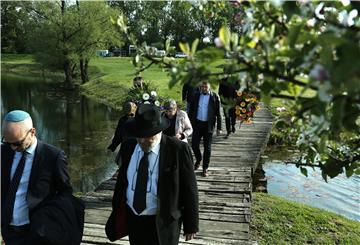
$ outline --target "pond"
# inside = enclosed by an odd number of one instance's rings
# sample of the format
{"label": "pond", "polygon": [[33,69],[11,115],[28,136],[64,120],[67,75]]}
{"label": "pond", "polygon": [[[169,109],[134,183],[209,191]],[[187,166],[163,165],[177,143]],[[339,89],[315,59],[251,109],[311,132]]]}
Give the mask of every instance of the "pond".
{"label": "pond", "polygon": [[[320,208],[340,214],[354,220],[360,221],[360,176],[354,175],[349,178],[347,178],[343,173],[332,179],[328,178],[328,183],[324,181],[321,175],[321,171],[318,169],[307,168],[308,173],[308,177],[304,176],[294,164],[284,164],[281,160],[285,160],[277,154],[270,156],[271,160],[267,160],[263,166],[267,180],[267,191],[272,194],[283,197],[290,200],[310,205],[311,206]],[[285,153],[283,156],[289,155]],[[276,158],[280,160],[273,160]]]}
{"label": "pond", "polygon": [[2,119],[6,112],[16,109],[22,109],[28,111],[32,116],[37,133],[39,139],[56,146],[64,150],[68,158],[70,175],[72,184],[76,192],[85,192],[94,190],[100,183],[113,174],[116,168],[114,161],[114,153],[107,153],[107,146],[110,142],[119,116],[119,113],[111,108],[88,99],[76,92],[71,92],[63,90],[59,90],[59,84],[51,82],[24,80],[12,77],[2,76],[1,91],[1,113]]}

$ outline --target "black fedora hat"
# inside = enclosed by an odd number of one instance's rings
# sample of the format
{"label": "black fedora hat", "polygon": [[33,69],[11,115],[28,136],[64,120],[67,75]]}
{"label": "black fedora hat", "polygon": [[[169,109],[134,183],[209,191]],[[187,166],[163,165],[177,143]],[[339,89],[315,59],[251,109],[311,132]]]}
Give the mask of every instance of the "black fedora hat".
{"label": "black fedora hat", "polygon": [[134,118],[130,118],[125,124],[125,130],[127,130],[129,134],[135,137],[139,138],[143,138],[152,136],[164,130],[169,127],[170,123],[168,119],[163,115],[161,113],[158,107],[152,104],[141,104],[137,109]]}

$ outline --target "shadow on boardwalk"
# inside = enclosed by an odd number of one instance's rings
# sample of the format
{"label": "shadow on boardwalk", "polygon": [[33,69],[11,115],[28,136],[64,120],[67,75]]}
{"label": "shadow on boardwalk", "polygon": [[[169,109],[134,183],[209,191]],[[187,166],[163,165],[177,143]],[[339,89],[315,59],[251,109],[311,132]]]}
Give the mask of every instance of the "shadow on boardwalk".
{"label": "shadow on boardwalk", "polygon": [[[201,245],[234,244],[256,244],[256,242],[249,241],[249,229],[251,217],[251,203],[252,177],[257,167],[259,160],[268,140],[272,125],[272,116],[268,110],[263,109],[258,111],[253,124],[249,125],[244,125],[227,139],[223,135],[215,137],[212,149],[211,161],[209,171],[210,175],[204,179],[197,170],[197,177],[199,193],[200,219],[200,230],[195,239],[187,242],[186,243],[182,237],[179,244],[197,244]],[[100,185],[95,192],[87,193],[83,198],[86,204],[85,226],[83,240],[83,244],[129,244],[127,237],[119,241],[112,243],[106,238],[104,227],[111,210],[111,201],[116,178],[111,178]]]}

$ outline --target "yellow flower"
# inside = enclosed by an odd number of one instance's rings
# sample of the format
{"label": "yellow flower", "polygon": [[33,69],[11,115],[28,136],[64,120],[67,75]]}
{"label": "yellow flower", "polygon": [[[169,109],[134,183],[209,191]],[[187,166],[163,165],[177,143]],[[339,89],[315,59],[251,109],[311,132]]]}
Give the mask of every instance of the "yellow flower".
{"label": "yellow flower", "polygon": [[240,111],[241,113],[240,109],[236,109],[235,113],[236,115],[240,115]]}
{"label": "yellow flower", "polygon": [[238,106],[235,106],[236,111],[237,110],[240,110],[241,108],[241,107],[237,105]]}
{"label": "yellow flower", "polygon": [[260,106],[256,106],[256,110],[259,110],[260,108]]}
{"label": "yellow flower", "polygon": [[244,109],[240,110],[244,113],[246,113],[246,109]]}
{"label": "yellow flower", "polygon": [[237,96],[240,97],[242,96],[242,92],[241,91],[237,91]]}
{"label": "yellow flower", "polygon": [[241,102],[240,105],[241,107],[245,107],[246,105],[246,103],[245,102]]}
{"label": "yellow flower", "polygon": [[247,102],[251,101],[251,99],[247,98],[244,100]]}

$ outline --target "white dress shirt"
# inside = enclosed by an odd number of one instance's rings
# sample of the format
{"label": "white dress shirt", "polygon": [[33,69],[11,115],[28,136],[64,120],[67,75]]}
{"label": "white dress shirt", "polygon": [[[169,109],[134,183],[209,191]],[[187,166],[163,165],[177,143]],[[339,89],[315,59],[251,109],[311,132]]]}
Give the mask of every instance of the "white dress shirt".
{"label": "white dress shirt", "polygon": [[[35,141],[26,151],[28,154],[26,158],[25,164],[22,176],[17,190],[15,199],[13,212],[12,217],[10,224],[15,226],[19,226],[31,223],[29,222],[29,211],[28,204],[26,199],[28,190],[28,186],[35,153],[36,145],[37,147],[37,141],[35,137]],[[14,174],[22,156],[22,152],[15,152],[14,158],[12,163],[11,174],[11,179],[13,178]]]}
{"label": "white dress shirt", "polygon": [[197,114],[197,120],[204,121],[204,122],[208,121],[208,109],[210,97],[210,93],[206,94],[201,93],[199,97],[198,109]]}
{"label": "white dress shirt", "polygon": [[148,170],[147,190],[146,197],[146,208],[139,214],[136,211],[133,207],[133,202],[136,185],[137,177],[137,172],[141,158],[143,157],[144,153],[139,144],[137,144],[131,158],[127,171],[128,186],[126,191],[127,201],[128,206],[133,210],[134,214],[142,215],[155,215],[157,211],[157,191],[159,171],[159,163],[160,139],[150,152],[148,156],[149,163]]}

